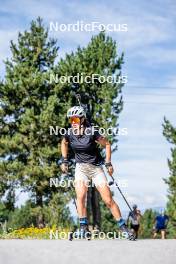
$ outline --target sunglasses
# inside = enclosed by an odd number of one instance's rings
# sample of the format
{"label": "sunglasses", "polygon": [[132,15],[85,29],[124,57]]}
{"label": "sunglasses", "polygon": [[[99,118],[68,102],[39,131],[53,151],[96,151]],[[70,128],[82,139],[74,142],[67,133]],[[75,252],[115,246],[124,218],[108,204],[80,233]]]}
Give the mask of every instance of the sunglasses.
{"label": "sunglasses", "polygon": [[70,117],[69,120],[70,123],[75,123],[80,124],[80,118],[75,116],[76,117]]}

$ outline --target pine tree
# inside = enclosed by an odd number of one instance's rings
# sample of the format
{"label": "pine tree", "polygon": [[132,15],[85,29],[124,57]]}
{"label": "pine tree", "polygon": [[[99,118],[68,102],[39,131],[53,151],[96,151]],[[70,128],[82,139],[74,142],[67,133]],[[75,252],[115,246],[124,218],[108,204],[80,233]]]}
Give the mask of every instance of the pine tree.
{"label": "pine tree", "polygon": [[60,102],[62,96],[62,92],[57,86],[57,96],[55,92],[55,85],[48,82],[50,72],[53,68],[58,52],[57,40],[49,39],[48,32],[44,27],[41,19],[39,17],[36,21],[32,21],[29,31],[23,33],[19,33],[17,45],[11,40],[11,48],[12,58],[5,61],[6,71],[5,80],[1,81],[0,88],[1,102],[0,113],[1,121],[0,125],[1,131],[1,137],[0,150],[1,154],[0,161],[1,198],[7,191],[14,190],[19,187],[26,191],[30,192],[31,196],[35,202],[36,206],[42,207],[45,200],[52,198],[52,190],[49,186],[49,179],[58,175],[58,167],[55,162],[61,157],[58,148],[58,136],[51,136],[49,132],[50,125],[55,126],[65,121],[62,114],[63,106]]}
{"label": "pine tree", "polygon": [[155,222],[156,212],[155,212],[151,209],[147,209],[142,216],[141,222],[140,223],[139,236],[142,238],[150,238],[152,237],[152,233],[153,227]]}
{"label": "pine tree", "polygon": [[170,172],[170,174],[169,178],[164,179],[165,182],[168,186],[168,194],[167,211],[170,218],[169,227],[170,237],[175,238],[176,236],[176,128],[165,118],[164,117],[163,130],[163,135],[165,136],[169,143],[171,143],[173,147],[171,149],[171,159],[168,159],[168,164]]}

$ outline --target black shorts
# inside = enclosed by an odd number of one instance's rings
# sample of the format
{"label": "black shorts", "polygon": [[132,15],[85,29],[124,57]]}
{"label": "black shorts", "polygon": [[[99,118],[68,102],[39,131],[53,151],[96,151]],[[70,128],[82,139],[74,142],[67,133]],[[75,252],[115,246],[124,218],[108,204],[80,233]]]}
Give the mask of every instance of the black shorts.
{"label": "black shorts", "polygon": [[154,232],[157,233],[161,232],[162,231],[166,231],[166,228],[155,228]]}
{"label": "black shorts", "polygon": [[134,225],[132,224],[131,223],[130,228],[137,232],[139,229],[140,225],[138,224],[139,225]]}

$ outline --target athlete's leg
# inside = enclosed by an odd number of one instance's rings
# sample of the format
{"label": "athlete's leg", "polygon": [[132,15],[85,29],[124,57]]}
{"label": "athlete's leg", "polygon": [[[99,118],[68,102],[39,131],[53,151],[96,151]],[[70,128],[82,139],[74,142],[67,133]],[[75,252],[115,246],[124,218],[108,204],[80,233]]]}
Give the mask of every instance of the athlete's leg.
{"label": "athlete's leg", "polygon": [[77,200],[77,209],[79,217],[80,229],[79,233],[77,234],[79,238],[90,238],[90,233],[88,229],[88,223],[86,206],[86,202],[87,192],[89,184],[89,180],[87,176],[87,165],[85,164],[81,164],[77,163],[76,165],[75,174],[75,188]]}
{"label": "athlete's leg", "polygon": [[79,217],[80,218],[85,218],[87,215],[85,202],[86,202],[87,191],[88,187],[88,177],[86,176],[87,172],[86,168],[86,164],[78,163],[76,164],[75,173],[75,187],[77,202],[77,209]]}
{"label": "athlete's leg", "polygon": [[158,234],[154,232],[153,235],[153,239],[155,239],[157,235]]}
{"label": "athlete's leg", "polygon": [[101,184],[96,186],[102,198],[102,199],[105,203],[107,207],[111,210],[112,214],[116,220],[119,220],[121,217],[121,213],[119,207],[116,203],[112,197],[112,196],[109,186],[106,184]]}
{"label": "athlete's leg", "polygon": [[157,233],[155,232],[154,231],[153,238],[155,239],[157,237]]}
{"label": "athlete's leg", "polygon": [[122,232],[126,233],[127,236],[125,237],[131,240],[135,240],[135,236],[134,235],[127,227],[125,223],[124,219],[122,219],[121,214],[119,207],[112,197],[112,195],[109,186],[106,184],[102,184],[104,185],[97,185],[97,188],[102,198],[106,205],[111,211],[112,214],[116,220],[119,228]]}
{"label": "athlete's leg", "polygon": [[161,230],[161,238],[164,239],[166,238],[166,231],[165,230]]}
{"label": "athlete's leg", "polygon": [[86,217],[87,216],[86,207],[85,201],[86,203],[87,188],[88,188],[85,182],[80,180],[75,182],[75,187],[77,202],[77,209],[79,217],[80,218]]}
{"label": "athlete's leg", "polygon": [[79,217],[79,221],[80,227],[79,232],[76,233],[76,236],[80,238],[83,238],[90,239],[91,236],[89,231],[88,228],[87,210],[86,209],[86,200],[88,185],[82,180],[78,180],[80,181],[75,181],[75,188],[77,200],[77,209]]}
{"label": "athlete's leg", "polygon": [[133,224],[131,222],[130,228],[133,233],[134,233],[134,234],[136,238],[136,231]]}
{"label": "athlete's leg", "polygon": [[135,233],[136,239],[138,238],[138,234],[139,230],[138,228],[136,231],[135,229]]}
{"label": "athlete's leg", "polygon": [[136,240],[138,238],[139,226],[140,225],[135,225],[133,228],[134,232],[133,230]]}
{"label": "athlete's leg", "polygon": [[96,187],[100,194],[107,207],[110,209],[112,214],[116,220],[118,226],[121,231],[127,234],[127,238],[130,240],[135,240],[133,233],[128,229],[125,223],[124,219],[122,219],[121,214],[119,207],[115,201],[114,200],[111,193],[106,177],[102,169],[101,168],[97,168],[99,169],[96,169],[97,174],[98,175],[94,176],[93,181],[95,183]]}
{"label": "athlete's leg", "polygon": [[155,239],[156,238],[158,233],[158,229],[155,228],[153,232],[153,239]]}
{"label": "athlete's leg", "polygon": [[105,203],[107,207],[111,210],[112,214],[117,221],[120,219],[121,219],[121,213],[119,208],[112,197],[112,195],[110,189],[108,185],[108,182],[106,176],[102,167],[94,166],[93,165],[92,170],[94,175],[92,179],[97,189],[100,194],[102,199]]}

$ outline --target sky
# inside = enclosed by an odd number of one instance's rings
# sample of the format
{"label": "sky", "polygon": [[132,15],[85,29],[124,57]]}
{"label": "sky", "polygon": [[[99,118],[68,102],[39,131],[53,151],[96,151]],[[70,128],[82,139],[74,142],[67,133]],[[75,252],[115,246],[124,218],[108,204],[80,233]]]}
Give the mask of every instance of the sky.
{"label": "sky", "polygon": [[[124,108],[120,115],[120,128],[127,128],[128,134],[125,136],[119,136],[118,151],[114,153],[112,158],[115,169],[115,178],[127,182],[127,187],[121,187],[131,204],[137,203],[140,209],[160,207],[164,207],[167,200],[167,186],[162,179],[169,176],[167,160],[170,156],[170,150],[171,146],[162,135],[162,126],[164,115],[176,126],[175,114],[176,112],[176,37],[176,2],[173,0],[153,0],[149,1],[143,0],[118,0],[109,2],[108,0],[100,1],[88,1],[34,0],[29,1],[19,0],[0,0],[0,77],[4,78],[5,70],[3,60],[11,56],[9,45],[11,40],[16,42],[19,31],[23,31],[29,28],[30,22],[40,16],[44,19],[44,23],[48,28],[51,22],[57,22],[61,24],[75,23],[82,20],[84,23],[99,22],[105,24],[111,23],[116,24],[127,24],[128,31],[124,32],[107,32],[117,43],[117,50],[119,55],[123,50],[125,55],[122,73],[128,77],[128,83],[124,86],[123,91]],[[59,57],[64,57],[65,53],[69,53],[76,50],[79,44],[82,47],[87,45],[93,35],[97,34],[99,31],[91,32],[63,32],[51,31],[50,36],[58,39],[59,51]],[[123,211],[127,208],[119,193],[113,189],[115,195],[115,199],[120,205]],[[18,205],[25,201],[25,195],[19,195]]]}

